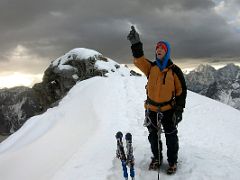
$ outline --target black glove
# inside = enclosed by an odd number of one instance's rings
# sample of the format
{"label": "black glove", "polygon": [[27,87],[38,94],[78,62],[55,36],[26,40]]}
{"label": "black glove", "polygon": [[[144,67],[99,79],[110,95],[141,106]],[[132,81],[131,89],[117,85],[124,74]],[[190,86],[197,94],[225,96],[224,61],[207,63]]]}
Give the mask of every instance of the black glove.
{"label": "black glove", "polygon": [[176,106],[175,111],[173,114],[173,118],[172,119],[174,124],[177,126],[180,121],[181,123],[182,118],[183,108],[181,107],[177,107]]}
{"label": "black glove", "polygon": [[136,44],[140,42],[140,38],[138,32],[136,31],[134,26],[131,26],[131,30],[128,36],[127,35],[127,39],[131,42],[132,45]]}
{"label": "black glove", "polygon": [[134,27],[135,26],[131,26],[131,30],[128,36],[127,35],[127,39],[131,42],[132,46],[131,44],[132,53],[135,58],[139,58],[143,56],[144,54],[143,50],[143,46],[140,40],[139,35],[136,31]]}

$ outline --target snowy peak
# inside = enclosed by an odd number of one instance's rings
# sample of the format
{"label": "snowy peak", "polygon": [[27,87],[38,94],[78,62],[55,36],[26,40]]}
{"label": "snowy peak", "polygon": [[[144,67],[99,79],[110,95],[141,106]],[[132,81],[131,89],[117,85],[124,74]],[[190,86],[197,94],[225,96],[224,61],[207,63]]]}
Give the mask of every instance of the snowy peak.
{"label": "snowy peak", "polygon": [[240,67],[235,65],[232,63],[230,64],[228,64],[224,67],[218,70],[218,76],[222,79],[230,79],[228,80],[235,79],[239,79],[240,69]]}
{"label": "snowy peak", "polygon": [[64,55],[58,58],[51,63],[53,66],[57,66],[61,65],[63,66],[67,63],[69,62],[67,61],[75,60],[79,60],[93,58],[97,59],[97,57],[103,57],[102,54],[96,51],[91,49],[81,48],[76,48],[74,49],[73,49],[68,52]]}
{"label": "snowy peak", "polygon": [[231,63],[222,68],[217,70],[212,67],[209,65],[201,65],[196,68],[196,69],[185,75],[188,89],[190,90],[222,102],[226,104],[230,105],[240,110],[240,67],[235,65]]}
{"label": "snowy peak", "polygon": [[83,75],[89,74],[90,77],[91,72],[99,70],[102,71],[97,75],[104,75],[108,76],[108,75],[116,72],[122,76],[126,76],[130,75],[130,70],[123,65],[121,65],[111,59],[104,56],[100,53],[94,50],[85,48],[76,48],[71,50],[62,56],[51,62],[50,66],[48,66],[54,70],[54,72],[55,72],[59,74],[64,73],[65,76],[71,76],[76,80],[82,80],[87,78],[85,77],[81,77],[83,71],[85,74]]}
{"label": "snowy peak", "polygon": [[103,55],[95,50],[84,48],[76,48],[71,50],[62,56],[53,61],[52,61],[50,65],[46,71],[50,70],[59,75],[61,75],[65,77],[72,78],[76,81],[87,79],[91,77],[98,76],[109,76],[113,74],[123,76],[141,76],[141,75],[129,69],[126,65],[120,64],[113,60]]}
{"label": "snowy peak", "polygon": [[196,69],[195,71],[194,69],[195,72],[206,73],[210,71],[210,72],[214,72],[217,70],[215,68],[207,64],[203,65],[205,64],[200,64]]}
{"label": "snowy peak", "polygon": [[[192,90],[195,92],[202,94],[206,93],[205,90],[205,88],[214,82],[216,78],[216,69],[209,65],[199,65],[197,68],[186,75],[187,86],[191,88],[189,89]],[[194,87],[194,91],[193,89]],[[203,91],[205,92],[202,92]]]}

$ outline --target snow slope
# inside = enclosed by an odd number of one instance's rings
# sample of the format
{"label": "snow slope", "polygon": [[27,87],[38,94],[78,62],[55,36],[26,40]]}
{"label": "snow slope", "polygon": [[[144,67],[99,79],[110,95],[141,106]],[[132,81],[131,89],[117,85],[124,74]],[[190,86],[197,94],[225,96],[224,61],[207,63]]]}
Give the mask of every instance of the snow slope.
{"label": "snow slope", "polygon": [[[120,130],[124,133],[131,132],[133,136],[133,141],[134,153],[136,160],[136,180],[142,180],[157,179],[157,172],[151,172],[147,170],[151,155],[150,148],[147,138],[148,133],[145,127],[142,127],[144,116],[143,102],[145,98],[145,89],[146,79],[142,77],[135,77],[131,76],[127,77],[117,76],[113,74],[106,78],[100,77],[96,77],[80,82],[71,89],[68,94],[61,102],[58,107],[50,109],[44,114],[31,118],[21,129],[6,140],[0,144],[0,180],[110,180],[123,179],[120,161],[115,158],[116,143],[115,140],[115,133]],[[165,174],[163,170],[167,167],[166,148],[164,145],[164,163],[161,172],[160,180],[169,179],[189,179],[193,180],[214,179],[230,179],[234,180],[239,179],[240,173],[240,142],[238,139],[240,136],[240,112],[230,107],[210,99],[188,91],[187,106],[184,115],[184,119],[179,126],[180,151],[179,152],[179,168],[178,173],[170,177]]]}

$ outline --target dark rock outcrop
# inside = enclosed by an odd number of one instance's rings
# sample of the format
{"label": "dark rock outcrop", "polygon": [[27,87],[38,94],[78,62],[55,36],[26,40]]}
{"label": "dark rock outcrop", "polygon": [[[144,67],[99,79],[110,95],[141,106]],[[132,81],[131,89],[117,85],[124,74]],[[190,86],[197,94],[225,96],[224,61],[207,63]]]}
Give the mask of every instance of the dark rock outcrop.
{"label": "dark rock outcrop", "polygon": [[15,131],[29,118],[42,112],[43,112],[43,108],[39,102],[39,98],[35,91],[30,88],[26,87],[15,87],[9,89],[5,88],[0,90],[0,107],[1,105],[0,112],[0,134],[4,135],[9,134]]}

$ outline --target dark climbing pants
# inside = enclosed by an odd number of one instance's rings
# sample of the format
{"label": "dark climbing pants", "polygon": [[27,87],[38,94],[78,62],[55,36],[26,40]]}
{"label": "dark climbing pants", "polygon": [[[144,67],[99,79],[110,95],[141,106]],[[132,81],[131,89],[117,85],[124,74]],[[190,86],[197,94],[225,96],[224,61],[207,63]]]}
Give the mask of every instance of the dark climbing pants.
{"label": "dark climbing pants", "polygon": [[[176,126],[172,120],[172,117],[174,112],[173,110],[170,110],[163,112],[163,117],[161,121],[161,123],[165,133],[166,142],[167,150],[167,155],[169,164],[177,163],[178,155],[179,146],[177,133],[178,133]],[[148,140],[149,140],[151,147],[152,152],[155,158],[158,158],[158,137],[157,122],[157,112],[149,111],[148,114],[149,119],[150,117],[151,123],[147,126],[149,133]],[[160,158],[162,158],[162,143],[160,139]]]}

